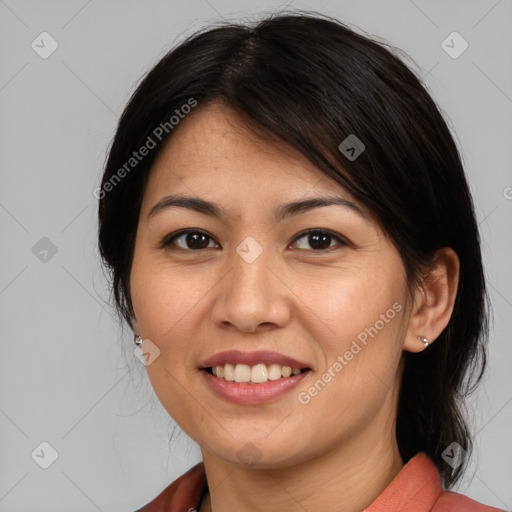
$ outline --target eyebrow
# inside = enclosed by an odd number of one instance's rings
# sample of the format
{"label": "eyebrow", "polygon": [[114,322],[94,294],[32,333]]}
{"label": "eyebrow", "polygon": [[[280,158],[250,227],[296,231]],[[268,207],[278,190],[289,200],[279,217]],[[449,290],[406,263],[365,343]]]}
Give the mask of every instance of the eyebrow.
{"label": "eyebrow", "polygon": [[[229,216],[227,211],[222,206],[198,197],[175,195],[169,195],[158,201],[150,210],[147,216],[147,221],[158,214],[171,208],[184,208],[225,221]],[[273,211],[274,219],[279,222],[291,216],[306,212],[315,208],[331,206],[341,206],[350,209],[367,220],[368,216],[355,202],[336,196],[332,197],[317,197],[286,203],[279,206]]]}

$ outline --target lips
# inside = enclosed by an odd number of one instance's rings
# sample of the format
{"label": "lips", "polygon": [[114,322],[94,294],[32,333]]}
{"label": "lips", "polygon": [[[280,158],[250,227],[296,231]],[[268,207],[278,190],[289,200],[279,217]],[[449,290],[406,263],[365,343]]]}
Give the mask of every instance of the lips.
{"label": "lips", "polygon": [[311,369],[311,366],[306,363],[285,355],[272,351],[263,350],[251,352],[244,352],[236,350],[232,350],[218,353],[202,362],[198,368],[205,369],[218,365],[220,366],[228,363],[233,364],[245,364],[249,366],[254,366],[260,363],[267,364],[277,364],[283,366],[289,366],[293,368],[306,369]]}
{"label": "lips", "polygon": [[289,394],[302,382],[310,378],[312,372],[309,370],[304,371],[296,375],[292,375],[288,377],[256,384],[252,383],[236,382],[230,382],[209,373],[203,369],[199,373],[207,387],[213,395],[222,400],[236,404],[246,406],[250,405],[254,406],[275,401],[287,395],[290,399]]}
{"label": "lips", "polygon": [[311,365],[307,363],[274,351],[262,350],[251,352],[243,352],[236,349],[218,353],[204,360],[199,367],[201,377],[209,389],[220,399],[240,405],[256,405],[271,402],[290,392],[304,380],[309,379],[312,373]]}

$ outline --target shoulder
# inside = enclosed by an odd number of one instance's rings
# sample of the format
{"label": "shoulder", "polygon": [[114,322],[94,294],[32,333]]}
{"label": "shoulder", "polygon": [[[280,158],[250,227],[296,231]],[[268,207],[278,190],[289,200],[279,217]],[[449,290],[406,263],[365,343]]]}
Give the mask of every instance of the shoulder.
{"label": "shoulder", "polygon": [[433,509],[434,512],[503,512],[503,509],[499,509],[482,504],[456,492],[443,490],[441,493]]}
{"label": "shoulder", "polygon": [[151,501],[135,512],[162,512],[194,510],[198,505],[203,495],[207,490],[207,484],[204,469],[204,465],[201,461],[169,485],[162,491]]}
{"label": "shoulder", "polygon": [[427,454],[420,452],[408,461],[396,477],[373,503],[364,512],[395,512],[399,510],[403,512],[504,512],[499,509],[481,504],[465,496],[455,492],[443,489],[440,475],[433,461]]}

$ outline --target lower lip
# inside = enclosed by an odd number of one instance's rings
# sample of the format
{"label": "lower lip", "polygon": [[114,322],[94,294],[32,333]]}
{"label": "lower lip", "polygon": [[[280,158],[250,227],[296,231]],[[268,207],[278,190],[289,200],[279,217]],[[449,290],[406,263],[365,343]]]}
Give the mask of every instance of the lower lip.
{"label": "lower lip", "polygon": [[287,378],[282,378],[258,384],[254,384],[231,382],[214,376],[205,370],[200,371],[209,386],[215,394],[224,399],[237,404],[258,404],[270,402],[292,390],[305,378],[311,373],[311,369]]}

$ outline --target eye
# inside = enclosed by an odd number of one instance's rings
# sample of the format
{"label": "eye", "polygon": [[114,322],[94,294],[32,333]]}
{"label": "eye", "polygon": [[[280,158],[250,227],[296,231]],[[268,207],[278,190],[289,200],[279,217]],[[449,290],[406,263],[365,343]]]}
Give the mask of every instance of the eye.
{"label": "eye", "polygon": [[176,245],[175,242],[181,240],[184,246],[178,246],[178,248],[186,250],[200,250],[209,248],[208,239],[213,240],[208,234],[202,231],[188,229],[190,230],[183,230],[175,234],[170,235],[165,238],[161,245],[161,249],[171,245]]}
{"label": "eye", "polygon": [[[187,229],[167,236],[160,245],[160,248],[166,248],[173,245],[180,249],[187,250],[201,250],[216,247],[210,245],[208,241],[213,241],[213,238],[205,232],[195,229]],[[328,230],[312,228],[303,232],[295,238],[293,244],[302,239],[306,240],[299,249],[308,249],[304,246],[308,244],[315,251],[325,251],[332,248],[331,241],[337,241],[340,246],[347,246],[350,244],[339,236]],[[180,240],[182,245],[177,244]]]}
{"label": "eye", "polygon": [[[294,243],[302,239],[306,239],[306,242],[302,244],[304,246],[308,244],[312,247],[314,251],[324,251],[333,247],[329,244],[334,240],[338,241],[340,246],[348,246],[349,244],[339,236],[328,230],[313,228],[304,232],[294,239]],[[298,247],[301,249],[308,248],[306,247]]]}

